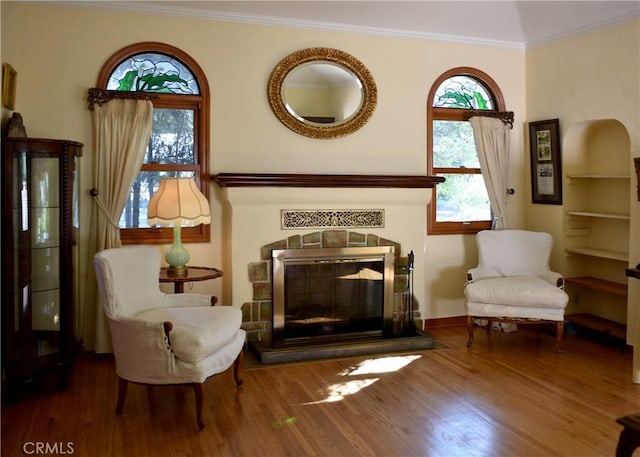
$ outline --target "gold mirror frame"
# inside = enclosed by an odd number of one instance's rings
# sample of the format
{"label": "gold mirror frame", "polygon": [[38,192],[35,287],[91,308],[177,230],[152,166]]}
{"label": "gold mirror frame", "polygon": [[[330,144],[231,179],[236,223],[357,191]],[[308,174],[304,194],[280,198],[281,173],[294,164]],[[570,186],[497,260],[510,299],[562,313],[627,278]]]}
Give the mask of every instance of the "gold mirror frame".
{"label": "gold mirror frame", "polygon": [[[377,89],[374,79],[364,64],[354,57],[340,50],[330,48],[316,47],[305,49],[292,53],[280,61],[271,73],[268,86],[268,99],[272,110],[278,119],[287,127],[298,134],[317,139],[327,139],[343,137],[357,131],[369,120],[375,109],[377,102]],[[282,93],[282,85],[287,75],[298,66],[311,62],[329,62],[334,63],[353,73],[362,84],[362,93],[363,99],[359,110],[350,118],[346,122],[334,125],[327,125],[306,123],[293,116],[287,109],[284,103]]]}

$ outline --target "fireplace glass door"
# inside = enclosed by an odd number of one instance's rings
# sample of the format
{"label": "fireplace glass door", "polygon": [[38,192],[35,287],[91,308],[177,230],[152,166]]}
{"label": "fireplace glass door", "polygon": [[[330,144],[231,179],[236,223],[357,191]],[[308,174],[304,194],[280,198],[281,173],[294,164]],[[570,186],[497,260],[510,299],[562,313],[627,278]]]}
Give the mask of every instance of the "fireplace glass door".
{"label": "fireplace glass door", "polygon": [[337,260],[285,265],[285,338],[293,338],[361,332],[382,332],[384,289],[383,288],[384,264],[383,260],[362,262],[347,260],[343,261]]}
{"label": "fireplace glass door", "polygon": [[[366,251],[357,253],[358,248],[346,248],[352,251],[347,255],[342,248],[332,255],[328,249],[286,250],[291,255],[274,262],[274,338],[283,339],[285,343],[300,342],[306,339],[313,341],[338,341],[344,338],[382,336],[385,326],[386,305],[389,291],[393,283],[393,268],[389,267],[389,260],[384,253],[371,255]],[[284,284],[277,284],[279,279]]]}

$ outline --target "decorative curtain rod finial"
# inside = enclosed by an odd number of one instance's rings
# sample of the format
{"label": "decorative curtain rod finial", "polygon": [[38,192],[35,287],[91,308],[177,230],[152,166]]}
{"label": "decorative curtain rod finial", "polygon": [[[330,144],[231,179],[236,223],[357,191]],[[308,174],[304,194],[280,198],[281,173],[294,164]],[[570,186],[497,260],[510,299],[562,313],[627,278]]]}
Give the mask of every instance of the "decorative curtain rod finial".
{"label": "decorative curtain rod finial", "polygon": [[95,105],[101,106],[106,103],[112,100],[117,99],[150,100],[156,100],[159,98],[156,94],[144,92],[119,91],[113,90],[108,90],[97,88],[89,88],[87,97],[88,107],[89,110],[93,111]]}
{"label": "decorative curtain rod finial", "polygon": [[504,124],[509,126],[510,129],[513,129],[514,117],[514,112],[511,111],[501,112],[485,110],[470,110],[472,116],[480,116],[496,118],[500,119]]}

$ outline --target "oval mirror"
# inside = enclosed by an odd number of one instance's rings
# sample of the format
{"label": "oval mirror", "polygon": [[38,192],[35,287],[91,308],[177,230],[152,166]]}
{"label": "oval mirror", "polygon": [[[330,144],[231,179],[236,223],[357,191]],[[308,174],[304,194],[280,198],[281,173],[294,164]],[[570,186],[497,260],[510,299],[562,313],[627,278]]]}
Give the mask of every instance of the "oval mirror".
{"label": "oval mirror", "polygon": [[329,48],[308,48],[291,54],[278,63],[271,75],[268,87],[268,99],[274,114],[284,125],[295,132],[309,137],[325,139],[345,136],[361,128],[371,116],[377,103],[377,92],[374,80],[365,66],[353,56],[338,50]]}

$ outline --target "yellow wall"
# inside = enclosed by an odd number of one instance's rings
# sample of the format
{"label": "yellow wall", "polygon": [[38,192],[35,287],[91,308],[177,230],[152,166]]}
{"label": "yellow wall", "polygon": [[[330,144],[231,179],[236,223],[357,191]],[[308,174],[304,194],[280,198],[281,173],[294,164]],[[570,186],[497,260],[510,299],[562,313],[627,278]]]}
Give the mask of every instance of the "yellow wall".
{"label": "yellow wall", "polygon": [[[490,74],[501,87],[509,108],[520,118],[524,112],[524,50],[496,48],[322,31],[229,23],[78,7],[62,7],[2,1],[2,21],[3,54],[18,71],[18,100],[16,110],[22,113],[29,136],[68,138],[86,143],[85,155],[82,160],[82,216],[85,223],[91,210],[87,189],[91,188],[91,136],[90,117],[84,102],[86,89],[94,85],[100,67],[110,55],[125,45],[141,41],[163,41],[181,48],[199,62],[207,76],[212,95],[211,138],[211,172],[271,172],[420,174],[426,171],[426,98],[432,82],[444,71],[457,66],[474,66]],[[315,140],[295,134],[281,124],[271,112],[266,97],[266,86],[271,69],[284,57],[297,50],[314,46],[334,47],[353,55],[366,65],[376,81],[379,96],[377,108],[369,123],[353,135],[335,140]],[[426,249],[424,314],[430,317],[462,314],[464,273],[474,260],[474,246],[464,236],[437,238],[407,249]],[[213,201],[212,243],[191,250],[193,263],[228,267],[230,259],[221,259],[221,203]],[[515,129],[513,137],[513,184],[519,193],[512,206],[512,219],[517,226],[523,225],[524,167],[521,130]],[[221,293],[221,282],[197,283],[193,289]]]}
{"label": "yellow wall", "polygon": [[[512,133],[511,186],[517,191],[510,199],[509,214],[512,228],[546,229],[558,237],[562,209],[544,205],[530,205],[526,121],[560,117],[561,124],[604,115],[620,119],[630,131],[633,151],[638,155],[637,70],[637,22],[531,51],[453,43],[223,22],[89,8],[2,1],[2,59],[18,70],[17,111],[22,113],[29,136],[73,139],[85,143],[85,154],[81,161],[81,206],[83,227],[88,227],[92,165],[90,116],[85,103],[86,89],[95,85],[98,71],[108,57],[123,46],[142,41],[162,41],[183,49],[200,64],[207,76],[212,95],[210,164],[212,173],[233,172],[420,174],[426,170],[426,98],[433,81],[445,71],[455,66],[472,66],[487,72],[501,87],[508,109],[515,111],[516,125]],[[312,46],[334,47],[357,57],[371,71],[378,88],[378,106],[370,121],[356,133],[337,140],[315,140],[292,133],[272,115],[266,96],[267,81],[272,68],[289,53]],[[473,236],[425,236],[424,245],[406,247],[425,250],[424,317],[456,316],[464,313],[462,291],[466,270],[477,262]],[[212,243],[191,248],[192,263],[228,267],[230,259],[222,257],[222,204],[213,198]],[[222,295],[231,288],[224,280],[195,283],[194,290]],[[622,73],[620,67],[635,75],[624,80],[636,82],[635,90],[610,81]],[[593,65],[593,54],[606,60],[607,65]],[[601,88],[610,88],[615,94],[603,94]],[[81,247],[88,234],[81,230]],[[560,262],[556,252],[553,263]]]}
{"label": "yellow wall", "polygon": [[[526,122],[559,117],[561,136],[581,122],[599,119],[613,119],[619,121],[627,131],[630,141],[630,155],[625,160],[631,174],[633,167],[631,158],[640,156],[640,22],[636,20],[529,50],[526,54]],[[564,271],[568,264],[563,245],[563,206],[530,204],[530,189],[526,211],[526,227],[551,232],[556,242],[552,259],[552,263]],[[636,178],[632,176],[630,190],[630,208],[631,216],[629,249],[630,253],[629,264],[634,266],[640,262],[640,206],[635,195]],[[635,338],[637,317],[640,304],[640,281],[629,280],[628,314],[628,341],[633,342]],[[568,147],[564,160],[568,163],[576,159]],[[603,167],[614,166],[604,157]],[[611,202],[609,210],[614,211],[615,203]]]}

